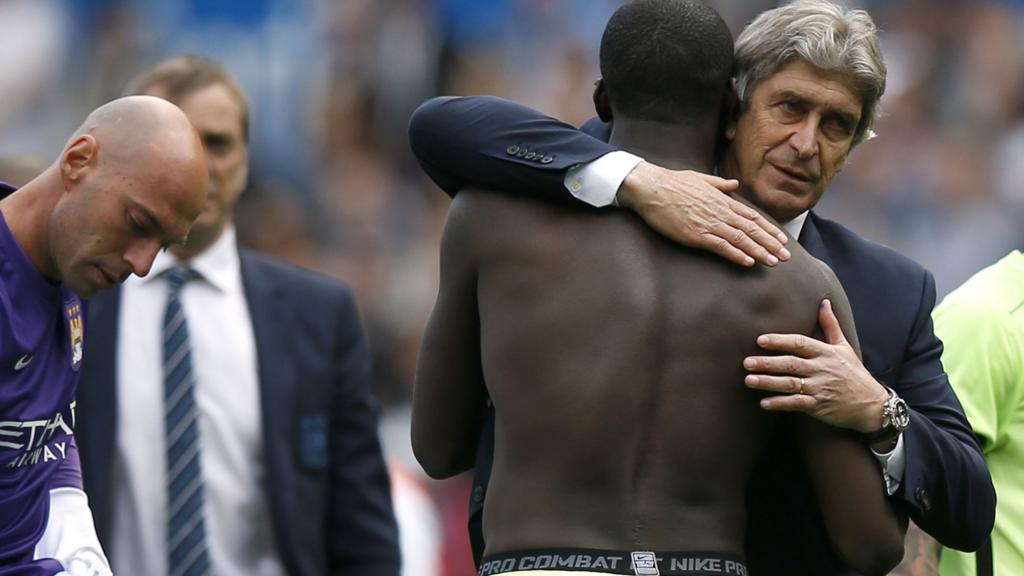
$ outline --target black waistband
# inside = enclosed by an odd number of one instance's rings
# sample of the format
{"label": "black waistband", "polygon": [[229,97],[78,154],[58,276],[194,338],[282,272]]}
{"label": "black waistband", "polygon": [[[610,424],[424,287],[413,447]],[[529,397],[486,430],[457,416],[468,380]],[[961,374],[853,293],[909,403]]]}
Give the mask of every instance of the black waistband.
{"label": "black waistband", "polygon": [[624,551],[581,549],[544,549],[495,554],[484,557],[477,576],[491,576],[511,572],[537,570],[584,571],[633,576],[747,576],[747,570],[742,556],[712,552],[672,552]]}

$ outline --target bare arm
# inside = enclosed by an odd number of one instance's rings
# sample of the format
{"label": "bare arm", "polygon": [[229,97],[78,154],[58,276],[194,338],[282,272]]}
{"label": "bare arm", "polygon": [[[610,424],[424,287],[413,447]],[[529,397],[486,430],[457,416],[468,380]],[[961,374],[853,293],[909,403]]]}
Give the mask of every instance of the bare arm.
{"label": "bare arm", "polygon": [[446,478],[472,468],[480,433],[486,400],[480,349],[479,321],[476,291],[476,266],[472,251],[474,244],[470,228],[471,220],[467,204],[471,195],[463,193],[453,201],[445,227],[441,250],[441,276],[438,296],[424,335],[417,366],[414,388],[412,427],[412,444],[417,459],[431,478]]}
{"label": "bare arm", "polygon": [[915,524],[911,523],[906,535],[904,559],[896,569],[890,573],[890,576],[938,576],[941,545],[935,540],[924,532]]}
{"label": "bare arm", "polygon": [[[806,415],[798,415],[797,429],[802,451],[830,539],[840,557],[852,568],[865,575],[885,574],[900,562],[903,552],[903,536],[906,525],[906,516],[896,512],[885,490],[877,461],[857,435],[825,424]],[[832,293],[833,309],[844,333],[856,334],[848,302],[840,289]],[[848,343],[859,358],[861,351],[855,336]]]}
{"label": "bare arm", "polygon": [[903,554],[903,527],[906,523],[905,516],[897,513],[886,496],[878,464],[865,445],[853,433],[826,425],[805,415],[797,415],[797,429],[802,451],[830,539],[837,553],[851,568],[865,575],[886,574],[899,562]]}

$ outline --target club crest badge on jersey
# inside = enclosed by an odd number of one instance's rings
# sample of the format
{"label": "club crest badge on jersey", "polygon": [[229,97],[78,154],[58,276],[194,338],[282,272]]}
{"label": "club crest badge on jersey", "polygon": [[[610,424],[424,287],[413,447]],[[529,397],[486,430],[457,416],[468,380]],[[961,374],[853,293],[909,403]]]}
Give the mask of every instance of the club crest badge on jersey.
{"label": "club crest badge on jersey", "polygon": [[68,322],[69,330],[72,369],[77,371],[80,367],[83,355],[84,332],[81,303],[74,301],[65,302],[65,315]]}

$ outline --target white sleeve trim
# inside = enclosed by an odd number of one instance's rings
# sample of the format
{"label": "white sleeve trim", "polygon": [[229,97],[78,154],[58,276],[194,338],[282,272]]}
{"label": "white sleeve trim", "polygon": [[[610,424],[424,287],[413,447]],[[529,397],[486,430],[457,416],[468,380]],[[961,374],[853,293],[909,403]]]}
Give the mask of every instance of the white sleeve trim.
{"label": "white sleeve trim", "polygon": [[564,185],[574,197],[595,207],[605,207],[613,204],[619,187],[628,174],[644,159],[624,151],[613,151],[590,162],[574,166],[568,170],[564,180]]}
{"label": "white sleeve trim", "polygon": [[34,559],[52,558],[58,561],[71,576],[112,576],[109,564],[103,552],[96,533],[86,494],[77,488],[62,487],[49,491],[50,506],[46,529],[35,547]]}
{"label": "white sleeve trim", "polygon": [[893,450],[887,453],[881,454],[872,450],[872,452],[881,466],[888,495],[893,495],[899,488],[902,482],[905,470],[905,451],[902,434],[898,437],[896,445]]}

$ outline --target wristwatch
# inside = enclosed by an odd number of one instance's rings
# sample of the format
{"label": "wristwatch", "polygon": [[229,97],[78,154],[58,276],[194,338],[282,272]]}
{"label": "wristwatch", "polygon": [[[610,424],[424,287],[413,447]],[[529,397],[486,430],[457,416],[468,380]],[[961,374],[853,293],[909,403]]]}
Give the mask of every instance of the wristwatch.
{"label": "wristwatch", "polygon": [[897,438],[908,427],[910,420],[910,415],[907,403],[890,388],[888,388],[889,395],[884,403],[882,412],[883,420],[882,430],[864,435],[864,439],[867,443],[872,444]]}

